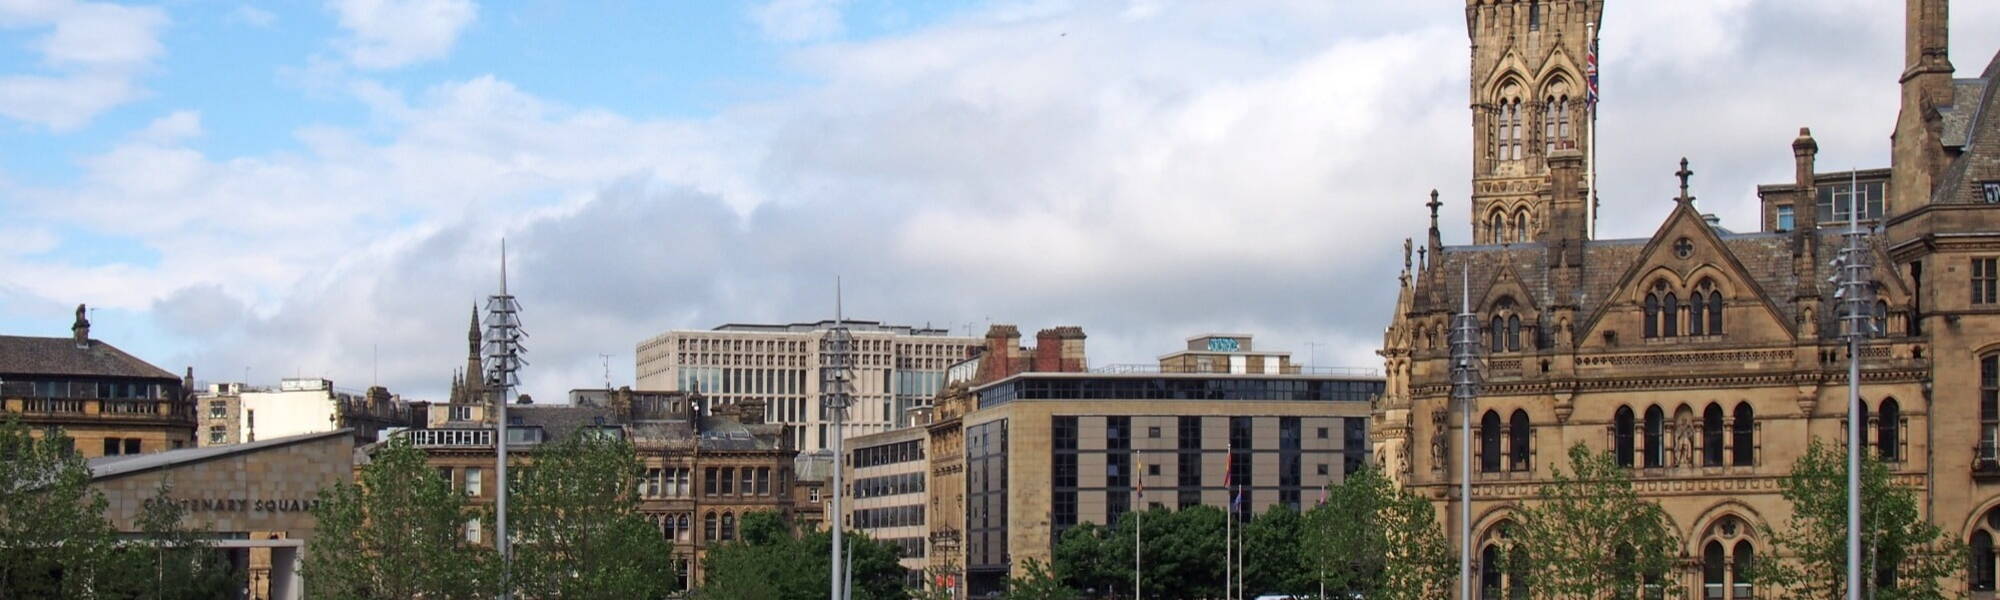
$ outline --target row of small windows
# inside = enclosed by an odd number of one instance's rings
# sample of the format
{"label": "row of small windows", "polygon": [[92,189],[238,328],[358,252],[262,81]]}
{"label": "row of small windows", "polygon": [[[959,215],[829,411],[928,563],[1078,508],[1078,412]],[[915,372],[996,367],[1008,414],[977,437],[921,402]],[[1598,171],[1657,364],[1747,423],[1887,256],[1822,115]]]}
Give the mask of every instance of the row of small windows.
{"label": "row of small windows", "polygon": [[1488,217],[1490,237],[1489,243],[1500,244],[1532,241],[1533,226],[1530,214],[1526,208],[1519,208],[1514,211],[1513,216],[1509,218],[1506,211],[1496,208]]}
{"label": "row of small windows", "polygon": [[[751,468],[747,467],[741,469],[708,467],[704,471],[703,496],[732,496],[736,495],[749,496],[763,496],[772,494],[772,470],[768,467]],[[784,486],[781,480],[779,487]]]}
{"label": "row of small windows", "polygon": [[[1517,408],[1508,419],[1504,431],[1499,413],[1491,410],[1485,412],[1480,422],[1478,447],[1480,471],[1490,473],[1506,471],[1525,471],[1531,469],[1532,429],[1526,412]],[[1503,435],[1506,447],[1503,453]]]}
{"label": "row of small windows", "polygon": [[858,499],[894,495],[920,493],[925,489],[924,473],[919,472],[894,475],[861,478],[854,482],[853,487],[854,497]]}
{"label": "row of small windows", "polygon": [[[1711,402],[1704,411],[1698,425],[1690,423],[1692,415],[1685,406],[1675,420],[1681,423],[1674,429],[1689,428],[1669,433],[1664,412],[1658,405],[1649,406],[1644,413],[1643,430],[1630,406],[1620,406],[1614,417],[1613,432],[1614,453],[1620,465],[1626,467],[1662,468],[1667,466],[1671,456],[1669,434],[1679,439],[1682,455],[1674,458],[1684,463],[1676,466],[1692,466],[1697,459],[1701,466],[1750,466],[1755,464],[1755,412],[1746,401],[1736,405],[1732,419],[1725,419],[1723,407]],[[1699,458],[1695,459],[1697,438]]]}
{"label": "row of small windows", "polygon": [[923,460],[925,456],[917,440],[910,441],[857,449],[850,454],[850,461],[856,469]]}
{"label": "row of small windows", "polygon": [[1686,301],[1663,280],[1656,281],[1644,300],[1644,320],[1641,334],[1647,339],[1683,336],[1721,335],[1724,331],[1724,299],[1713,281],[1704,279],[1687,297]]}
{"label": "row of small windows", "polygon": [[925,505],[911,505],[855,510],[853,514],[854,527],[862,529],[913,526],[924,525]]}

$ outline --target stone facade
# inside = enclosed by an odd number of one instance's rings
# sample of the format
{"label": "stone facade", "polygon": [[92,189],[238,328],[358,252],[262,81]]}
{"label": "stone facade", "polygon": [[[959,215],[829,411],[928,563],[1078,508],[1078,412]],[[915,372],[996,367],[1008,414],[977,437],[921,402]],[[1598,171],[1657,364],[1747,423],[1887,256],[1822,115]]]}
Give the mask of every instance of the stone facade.
{"label": "stone facade", "polygon": [[81,455],[88,458],[155,452],[195,446],[196,420],[192,398],[193,369],[179,377],[129,354],[104,341],[91,338],[86,306],[78,305],[70,338],[0,335],[0,415],[21,421],[37,437],[50,430],[61,430]]}
{"label": "stone facade", "polygon": [[[1829,277],[1846,228],[1845,205],[1820,215],[1819,192],[1846,193],[1850,174],[1815,172],[1817,143],[1805,129],[1791,144],[1794,182],[1760,187],[1766,211],[1761,232],[1731,233],[1697,211],[1688,163],[1682,161],[1672,212],[1646,239],[1593,240],[1580,212],[1583,154],[1559,146],[1509,186],[1552,212],[1529,236],[1494,235],[1476,212],[1474,246],[1444,246],[1437,225],[1438,200],[1431,196],[1431,228],[1418,261],[1406,256],[1396,304],[1382,347],[1388,389],[1372,415],[1376,457],[1404,486],[1433,499],[1456,547],[1460,528],[1457,483],[1470,466],[1473,546],[1483,554],[1576,444],[1613,453],[1631,466],[1640,495],[1665,507],[1684,544],[1676,579],[1709,597],[1749,597],[1759,591],[1724,568],[1718,578],[1703,575],[1705,560],[1734,564],[1770,550],[1758,526],[1781,526],[1792,516],[1777,487],[1812,438],[1844,449],[1847,418],[1847,356]],[[1997,534],[1984,519],[2000,501],[2000,463],[1994,450],[2000,418],[2000,320],[1993,262],[2000,251],[2000,208],[1960,192],[2000,178],[2000,113],[1993,96],[1994,66],[1981,79],[1952,81],[1943,54],[1944,0],[1909,0],[1911,48],[1892,169],[1865,173],[1887,192],[1884,213],[1858,215],[1864,226],[1887,226],[1868,243],[1878,287],[1873,321],[1885,331],[1861,350],[1865,442],[1904,483],[1920,491],[1930,520],[1975,546]],[[1557,16],[1571,8],[1591,26],[1601,14],[1601,2],[1468,1],[1474,47],[1474,111],[1484,110],[1489,53],[1545,55],[1520,12],[1539,6]],[[1464,310],[1475,314],[1487,382],[1471,416],[1449,408],[1451,316]],[[1480,561],[1478,586],[1489,596],[1513,584],[1491,561]],[[1983,598],[1991,588],[1992,552],[1984,553],[1985,581],[1955,582],[1958,590]],[[1458,430],[1467,417],[1475,433],[1472,465],[1459,464]],[[1475,208],[1483,206],[1493,178],[1485,161],[1475,160]]]}

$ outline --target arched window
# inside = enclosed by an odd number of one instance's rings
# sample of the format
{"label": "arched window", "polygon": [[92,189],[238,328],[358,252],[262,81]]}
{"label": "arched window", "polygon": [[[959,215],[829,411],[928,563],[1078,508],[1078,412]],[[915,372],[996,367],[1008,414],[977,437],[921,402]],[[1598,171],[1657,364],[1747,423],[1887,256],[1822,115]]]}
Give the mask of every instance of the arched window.
{"label": "arched window", "polygon": [[1529,418],[1524,410],[1517,409],[1511,414],[1509,426],[1509,444],[1510,470],[1517,471],[1524,471],[1530,469],[1531,433]]}
{"label": "arched window", "polygon": [[689,541],[692,536],[692,526],[691,515],[684,513],[678,516],[679,530],[677,540],[684,542]]}
{"label": "arched window", "polygon": [[1629,468],[1634,465],[1635,444],[1634,439],[1634,416],[1630,407],[1622,406],[1615,412],[1614,423],[1614,442],[1616,458],[1620,466]]}
{"label": "arched window", "polygon": [[718,526],[719,522],[717,513],[709,512],[705,514],[703,521],[704,525],[704,542],[710,542],[718,540]]}
{"label": "arched window", "polygon": [[1556,101],[1552,96],[1545,99],[1542,111],[1544,129],[1545,149],[1545,154],[1552,154],[1556,148],[1557,139],[1557,114],[1558,110]]}
{"label": "arched window", "polygon": [[1679,332],[1680,305],[1677,295],[1671,291],[1664,295],[1661,310],[1662,314],[1661,337],[1676,337]]}
{"label": "arched window", "polygon": [[1500,556],[1499,549],[1497,545],[1487,545],[1481,552],[1480,564],[1480,599],[1485,600],[1505,600],[1502,593],[1505,578],[1500,568]]}
{"label": "arched window", "polygon": [[1888,310],[1886,301],[1882,300],[1878,300],[1875,304],[1873,318],[1874,329],[1870,334],[1878,336],[1888,336],[1888,330],[1887,318]]}
{"label": "arched window", "polygon": [[1515,242],[1526,243],[1531,241],[1530,214],[1523,208],[1516,211],[1514,222],[1514,238]]}
{"label": "arched window", "polygon": [[1491,238],[1490,242],[1496,244],[1505,243],[1504,236],[1506,231],[1504,215],[1497,211],[1490,216],[1490,225],[1489,229]]}
{"label": "arched window", "polygon": [[1750,599],[1755,597],[1754,582],[1752,578],[1752,567],[1755,561],[1755,553],[1754,549],[1749,541],[1745,540],[1736,542],[1732,559],[1731,577],[1733,581],[1731,598],[1738,599]]}
{"label": "arched window", "polygon": [[721,539],[725,541],[734,540],[736,531],[734,513],[724,513],[721,517]]}
{"label": "arched window", "polygon": [[1644,432],[1645,440],[1644,445],[1645,467],[1656,468],[1663,466],[1665,458],[1665,449],[1663,441],[1664,417],[1663,411],[1658,405],[1649,406],[1645,414]]}
{"label": "arched window", "polygon": [[1480,583],[1479,597],[1483,600],[1526,600],[1529,596],[1525,578],[1517,576],[1507,569],[1505,552],[1511,523],[1503,521],[1492,528],[1481,540],[1483,546],[1480,552],[1479,579]]}
{"label": "arched window", "polygon": [[1720,335],[1724,333],[1723,324],[1724,320],[1723,299],[1722,294],[1718,290],[1708,292],[1708,302],[1707,317],[1708,321],[1707,330],[1707,335]]}
{"label": "arched window", "polygon": [[1489,330],[1490,342],[1487,350],[1494,353],[1506,351],[1505,336],[1506,327],[1504,318],[1496,314],[1491,318]]}
{"label": "arched window", "polygon": [[1480,428],[1480,458],[1481,472],[1497,472],[1501,470],[1502,459],[1501,438],[1502,434],[1500,418],[1496,412],[1488,410],[1482,418]]}
{"label": "arched window", "polygon": [[1566,142],[1570,141],[1572,136],[1571,132],[1569,102],[1568,96],[1566,94],[1559,97],[1557,102],[1558,112],[1558,137]]}
{"label": "arched window", "polygon": [[1705,322],[1704,316],[1706,303],[1702,300],[1704,296],[1698,289],[1691,297],[1688,306],[1688,336],[1701,336],[1706,334],[1704,326]]}
{"label": "arched window", "polygon": [[1877,417],[1877,445],[1879,458],[1885,462],[1896,462],[1900,457],[1900,406],[1894,398],[1886,398],[1881,404]]}
{"label": "arched window", "polygon": [[671,541],[678,539],[679,533],[679,523],[674,515],[668,514],[661,519],[662,531],[664,539]]}
{"label": "arched window", "polygon": [[1704,547],[1702,554],[1702,597],[1706,599],[1719,600],[1725,598],[1726,586],[1727,563],[1722,543],[1718,541],[1711,540]]}
{"label": "arched window", "polygon": [[1524,159],[1523,145],[1524,141],[1523,118],[1520,98],[1511,100],[1509,109],[1511,132],[1509,137],[1511,145],[1511,159],[1516,160]]}
{"label": "arched window", "polygon": [[1724,462],[1725,420],[1723,409],[1716,403],[1710,403],[1704,411],[1702,431],[1703,466],[1722,466]]}
{"label": "arched window", "polygon": [[1969,582],[1971,591],[1993,591],[1995,587],[1995,559],[1993,537],[1988,531],[1982,529],[1974,532],[1971,538],[1970,547],[1971,563],[1968,570]]}
{"label": "arched window", "polygon": [[1508,315],[1506,326],[1506,349],[1511,352],[1518,352],[1521,348],[1521,321],[1519,315]]}
{"label": "arched window", "polygon": [[1736,466],[1749,466],[1754,464],[1754,411],[1747,402],[1742,402],[1735,408],[1732,426],[1732,464]]}
{"label": "arched window", "polygon": [[1644,300],[1643,337],[1649,339],[1658,337],[1659,297],[1655,294],[1648,294]]}

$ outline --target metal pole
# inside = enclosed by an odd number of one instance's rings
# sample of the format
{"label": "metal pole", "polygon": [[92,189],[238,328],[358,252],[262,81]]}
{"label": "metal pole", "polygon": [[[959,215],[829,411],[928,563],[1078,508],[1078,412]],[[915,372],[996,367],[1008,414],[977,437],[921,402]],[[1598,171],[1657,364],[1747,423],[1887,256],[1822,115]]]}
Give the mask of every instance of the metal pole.
{"label": "metal pole", "polygon": [[1473,406],[1477,397],[1479,372],[1476,363],[1478,332],[1477,317],[1470,311],[1469,296],[1469,273],[1462,270],[1461,311],[1454,319],[1451,349],[1452,370],[1451,375],[1452,386],[1451,397],[1459,406],[1461,416],[1460,439],[1460,534],[1461,540],[1460,575],[1460,596],[1462,600],[1472,600],[1472,548],[1471,501],[1472,445],[1471,426]]}
{"label": "metal pole", "polygon": [[1226,445],[1225,460],[1231,462],[1226,462],[1225,495],[1225,567],[1224,596],[1225,600],[1232,598],[1231,584],[1233,580],[1234,560],[1234,537],[1233,533],[1234,509],[1234,494],[1233,469],[1229,468],[1233,461],[1233,440]]}
{"label": "metal pole", "polygon": [[1850,175],[1850,207],[1847,252],[1843,266],[1843,291],[1846,297],[1844,320],[1850,324],[1848,333],[1849,368],[1847,508],[1848,516],[1847,567],[1848,599],[1855,600],[1861,599],[1861,493],[1860,477],[1862,445],[1862,414],[1860,394],[1860,351],[1870,323],[1865,320],[1871,309],[1866,303],[1864,286],[1867,266],[1863,255],[1861,235],[1857,224],[1861,217],[1859,201],[1858,173]]}
{"label": "metal pole", "polygon": [[830,418],[831,447],[833,455],[831,508],[829,522],[831,527],[832,553],[830,583],[832,600],[846,600],[842,584],[844,535],[842,513],[842,501],[844,484],[842,471],[844,464],[842,437],[845,411],[847,407],[846,389],[850,339],[845,328],[839,278],[836,278],[836,325],[827,334],[827,347],[823,360],[827,363],[823,375],[823,408]]}
{"label": "metal pole", "polygon": [[[1142,526],[1142,514],[1135,505],[1134,517],[1135,521],[1135,562],[1134,585],[1134,599],[1139,600],[1141,596],[1142,542],[1143,531]],[[1139,502],[1143,502],[1142,496]]]}

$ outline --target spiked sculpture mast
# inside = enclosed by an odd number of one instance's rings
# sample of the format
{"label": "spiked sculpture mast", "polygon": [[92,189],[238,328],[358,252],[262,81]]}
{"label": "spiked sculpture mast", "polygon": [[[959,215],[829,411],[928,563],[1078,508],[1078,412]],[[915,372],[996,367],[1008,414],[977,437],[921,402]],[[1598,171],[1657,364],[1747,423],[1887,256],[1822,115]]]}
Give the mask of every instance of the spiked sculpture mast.
{"label": "spiked sculpture mast", "polygon": [[493,395],[496,436],[496,475],[498,480],[496,498],[496,545],[502,560],[502,599],[511,598],[511,543],[507,525],[507,503],[510,486],[508,464],[508,420],[506,411],[511,391],[518,385],[518,369],[527,363],[520,356],[526,352],[519,341],[527,335],[521,330],[518,315],[521,307],[507,290],[505,241],[501,245],[501,273],[499,293],[488,297],[485,345],[487,391]]}
{"label": "spiked sculpture mast", "polygon": [[831,503],[829,519],[832,534],[830,587],[832,600],[846,600],[843,591],[843,539],[842,510],[843,482],[842,431],[845,413],[850,403],[849,393],[852,337],[845,325],[838,277],[836,283],[836,316],[834,327],[829,330],[824,340],[822,372],[822,409],[831,423],[829,444],[833,454]]}
{"label": "spiked sculpture mast", "polygon": [[1451,342],[1452,384],[1451,396],[1461,412],[1460,532],[1461,538],[1460,591],[1462,600],[1472,599],[1471,557],[1472,553],[1470,491],[1471,469],[1471,422],[1474,404],[1479,392],[1480,374],[1477,363],[1479,332],[1477,316],[1469,310],[1469,273],[1462,273],[1462,309],[1454,318]]}
{"label": "spiked sculpture mast", "polygon": [[1858,227],[1865,205],[1859,202],[1858,175],[1850,175],[1848,229],[1844,236],[1846,243],[1833,263],[1836,270],[1831,282],[1837,285],[1835,297],[1844,327],[1842,334],[1848,343],[1849,369],[1847,507],[1848,511],[1847,568],[1847,599],[1861,599],[1861,523],[1860,472],[1862,451],[1862,431],[1864,415],[1860,397],[1860,353],[1864,341],[1874,333],[1873,306],[1873,284],[1869,257],[1867,253],[1869,232]]}

